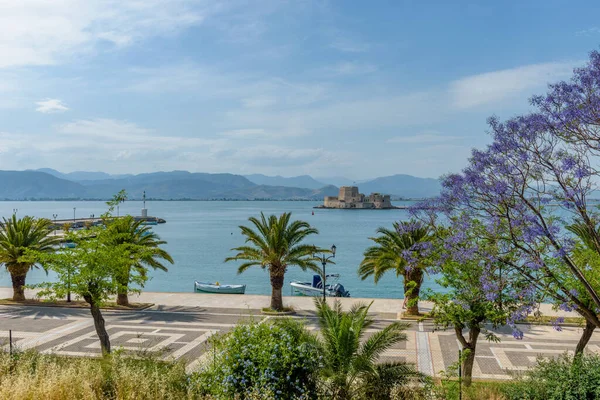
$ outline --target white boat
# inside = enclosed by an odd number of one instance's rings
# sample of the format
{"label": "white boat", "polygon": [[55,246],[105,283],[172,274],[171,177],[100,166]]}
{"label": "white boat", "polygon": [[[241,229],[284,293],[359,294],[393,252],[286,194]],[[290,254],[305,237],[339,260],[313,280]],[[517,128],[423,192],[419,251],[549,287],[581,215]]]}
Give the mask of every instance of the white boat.
{"label": "white boat", "polygon": [[[323,296],[323,289],[322,280],[320,275],[313,275],[313,282],[292,281],[290,285],[292,289],[292,295],[317,296]],[[350,293],[339,283],[337,281],[339,278],[339,274],[326,275],[327,281],[332,282],[325,285],[325,293],[326,297],[350,297]]]}
{"label": "white boat", "polygon": [[195,292],[215,293],[228,294],[245,294],[246,285],[223,285],[218,282],[212,283],[194,281],[194,288]]}

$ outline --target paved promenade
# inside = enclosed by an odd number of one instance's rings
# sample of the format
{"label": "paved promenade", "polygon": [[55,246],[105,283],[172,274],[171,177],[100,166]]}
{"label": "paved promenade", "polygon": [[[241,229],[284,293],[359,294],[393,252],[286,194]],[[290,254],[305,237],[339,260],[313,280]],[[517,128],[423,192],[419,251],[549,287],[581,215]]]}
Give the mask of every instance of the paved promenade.
{"label": "paved promenade", "polygon": [[[141,311],[103,311],[113,347],[135,352],[152,352],[165,359],[182,359],[190,372],[212,359],[209,338],[216,333],[225,332],[243,320],[265,321],[271,318],[260,315],[259,309],[268,304],[269,296],[210,295],[177,293],[144,293],[133,301],[155,303],[152,308]],[[20,349],[36,349],[41,352],[75,356],[96,356],[101,353],[89,310],[57,307],[22,306],[0,306],[0,346],[8,349],[8,331],[13,330],[13,345]],[[475,377],[491,379],[506,379],[514,372],[523,371],[533,364],[538,356],[555,356],[574,349],[581,332],[581,328],[565,327],[561,333],[548,326],[523,326],[524,340],[515,340],[507,329],[496,332],[501,339],[501,343],[489,343],[482,338],[479,343],[474,371]],[[407,333],[408,341],[395,346],[383,355],[384,361],[401,360],[413,363],[423,372],[437,376],[457,360],[459,345],[453,333],[436,331],[430,322],[412,323]],[[376,323],[367,335],[396,320],[402,301],[378,299],[373,304]],[[297,317],[305,319],[310,330],[317,330],[311,298],[285,298],[286,305],[292,305],[298,312]],[[589,351],[600,352],[600,334],[595,334],[588,346]],[[0,298],[10,297],[9,288],[0,288]],[[361,299],[341,299],[346,307]]]}

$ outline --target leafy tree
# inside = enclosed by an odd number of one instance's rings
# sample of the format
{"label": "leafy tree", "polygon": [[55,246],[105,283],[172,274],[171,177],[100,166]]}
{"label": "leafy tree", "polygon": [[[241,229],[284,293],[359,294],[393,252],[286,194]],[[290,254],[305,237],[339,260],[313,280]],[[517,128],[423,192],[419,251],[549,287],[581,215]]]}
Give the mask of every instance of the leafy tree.
{"label": "leafy tree", "polygon": [[308,269],[319,272],[319,268],[311,254],[317,251],[329,251],[316,249],[315,245],[301,244],[307,237],[313,234],[318,234],[318,230],[310,226],[306,221],[291,221],[291,213],[284,213],[279,218],[273,214],[267,218],[262,212],[260,219],[253,217],[248,218],[254,227],[240,226],[241,232],[246,238],[246,245],[231,249],[238,253],[234,256],[226,258],[225,262],[240,260],[244,261],[238,268],[238,273],[242,273],[251,267],[258,266],[268,270],[272,287],[271,304],[271,309],[279,311],[283,309],[282,290],[285,274],[289,266],[298,266],[304,271]]}
{"label": "leafy tree", "polygon": [[9,219],[4,218],[0,225],[0,264],[3,264],[11,275],[13,290],[13,300],[17,301],[21,301],[25,300],[24,290],[25,286],[26,276],[29,270],[37,265],[35,262],[27,261],[22,258],[27,250],[33,250],[39,252],[53,252],[59,241],[57,237],[51,235],[53,223],[47,219],[38,219],[28,216],[18,219],[15,214]]}
{"label": "leafy tree", "polygon": [[[150,226],[145,226],[143,220],[136,221],[133,217],[129,215],[109,221],[106,229],[111,230],[111,235],[107,236],[110,241],[109,245],[130,245],[132,251],[141,249],[143,254],[134,254],[132,255],[138,262],[130,267],[137,269],[136,273],[140,275],[146,275],[148,267],[165,271],[169,270],[161,261],[166,261],[172,264],[174,261],[168,252],[160,247],[167,242],[160,240],[159,236],[151,230]],[[128,293],[131,274],[131,269],[122,269],[123,273],[116,276],[116,280],[120,287],[117,296],[117,304],[126,306],[129,305]]]}
{"label": "leafy tree", "polygon": [[[56,273],[58,281],[43,283],[35,286],[43,289],[38,294],[52,299],[62,298],[69,292],[76,294],[85,300],[89,305],[103,354],[108,354],[111,350],[110,340],[101,311],[101,306],[118,293],[120,286],[117,281],[116,277],[122,275],[124,270],[138,271],[135,267],[143,257],[147,257],[147,250],[140,246],[127,244],[114,244],[115,239],[113,231],[108,229],[93,228],[85,231],[74,232],[69,235],[69,239],[77,245],[73,248],[66,248],[54,253],[29,252],[25,257],[31,260],[35,260]],[[141,285],[145,282],[146,276],[142,274],[131,274],[129,282]]]}
{"label": "leafy tree", "polygon": [[419,315],[418,302],[425,269],[426,267],[423,245],[427,244],[429,239],[429,228],[418,221],[409,221],[395,222],[393,230],[381,227],[376,231],[380,236],[369,238],[377,244],[368,248],[364,253],[364,258],[359,267],[358,273],[363,281],[372,275],[376,284],[385,272],[392,271],[398,276],[402,276],[404,283],[404,293],[407,300],[407,315]]}
{"label": "leafy tree", "polygon": [[[341,400],[353,398],[362,391],[366,391],[372,394],[384,392],[388,395],[391,388],[384,383],[395,383],[402,382],[402,377],[421,377],[411,366],[404,363],[391,363],[377,364],[378,360],[382,353],[395,344],[407,340],[404,331],[409,325],[405,323],[394,322],[363,341],[365,335],[365,331],[373,325],[374,321],[368,314],[370,306],[362,303],[355,303],[347,313],[342,310],[341,302],[336,299],[332,308],[321,298],[316,298],[315,301],[321,336],[321,344],[324,364],[321,373],[326,382],[328,398]],[[390,379],[390,373],[401,379]]]}
{"label": "leafy tree", "polygon": [[[439,278],[435,281],[444,289],[442,293],[429,291],[425,298],[433,303],[433,308],[429,316],[433,318],[435,325],[444,329],[450,328],[454,330],[456,337],[462,348],[463,356],[461,360],[465,386],[471,386],[472,372],[475,359],[477,343],[482,332],[489,341],[500,341],[489,328],[490,324],[494,328],[506,324],[511,314],[521,310],[524,305],[532,304],[535,299],[535,290],[529,284],[509,275],[508,270],[497,258],[498,250],[494,244],[481,239],[477,229],[469,232],[469,248],[466,247],[466,240],[457,245],[462,247],[463,252],[472,249],[473,254],[465,258],[457,256],[460,249],[450,250],[445,239],[452,235],[446,228],[437,228],[432,243],[431,262],[435,264]],[[481,225],[475,224],[472,227],[482,229]]]}

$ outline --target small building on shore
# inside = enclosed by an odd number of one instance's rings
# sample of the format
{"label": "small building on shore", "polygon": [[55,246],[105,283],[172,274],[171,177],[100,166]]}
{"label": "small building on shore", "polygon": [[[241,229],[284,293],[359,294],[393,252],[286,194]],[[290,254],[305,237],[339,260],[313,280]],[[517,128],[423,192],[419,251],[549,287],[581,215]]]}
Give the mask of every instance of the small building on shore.
{"label": "small building on shore", "polygon": [[386,195],[378,193],[373,193],[367,196],[359,192],[358,187],[354,186],[342,186],[339,191],[339,196],[326,196],[324,199],[324,204],[318,208],[347,209],[390,209],[395,208],[391,203],[390,195]]}

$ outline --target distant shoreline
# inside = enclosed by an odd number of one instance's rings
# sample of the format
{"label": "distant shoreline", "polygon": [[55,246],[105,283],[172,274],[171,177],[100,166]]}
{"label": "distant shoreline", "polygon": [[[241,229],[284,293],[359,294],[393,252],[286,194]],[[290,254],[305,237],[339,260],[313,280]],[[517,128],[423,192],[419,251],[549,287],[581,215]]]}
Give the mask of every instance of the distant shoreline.
{"label": "distant shoreline", "polygon": [[[210,202],[225,201],[238,202],[242,201],[261,202],[284,202],[282,201],[291,202],[323,202],[319,199],[229,199],[225,198],[221,199],[191,199],[187,198],[173,199],[162,199],[146,198],[147,202],[153,201],[154,202],[160,201],[161,202],[179,201],[200,202]],[[44,198],[42,199],[0,199],[0,202],[35,202],[54,201],[61,202],[84,201],[107,201],[111,199],[107,198],[92,198],[88,199],[74,198]],[[394,199],[393,201],[401,202],[410,201],[417,201],[426,200],[423,198],[418,198],[412,199]],[[131,198],[126,201],[141,201],[144,199],[138,198]],[[317,207],[321,209],[325,207]],[[403,207],[395,207],[399,209]]]}

